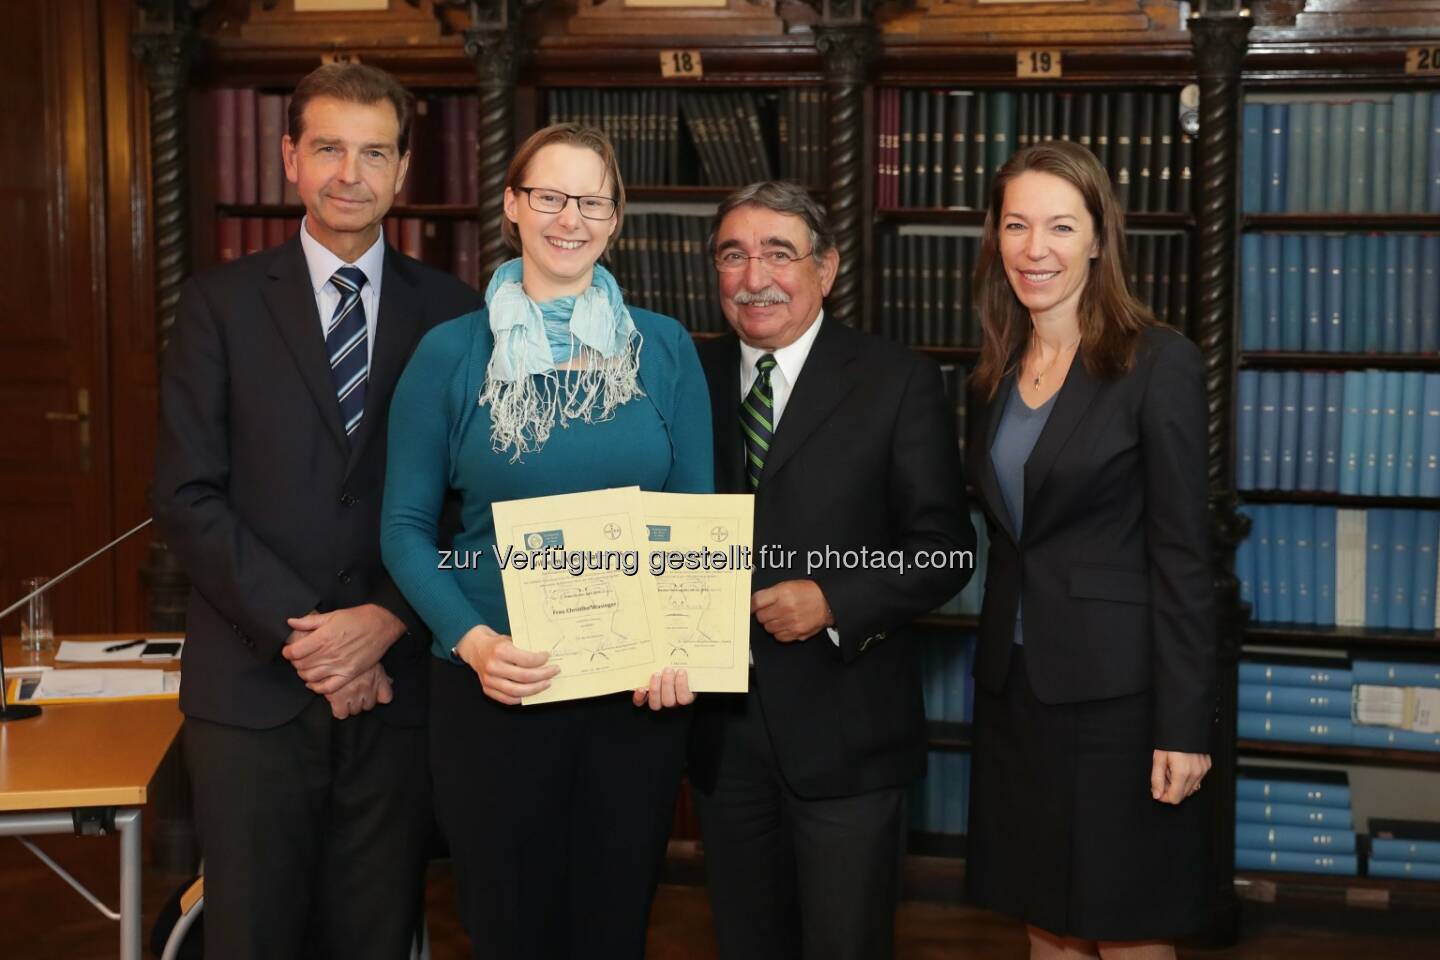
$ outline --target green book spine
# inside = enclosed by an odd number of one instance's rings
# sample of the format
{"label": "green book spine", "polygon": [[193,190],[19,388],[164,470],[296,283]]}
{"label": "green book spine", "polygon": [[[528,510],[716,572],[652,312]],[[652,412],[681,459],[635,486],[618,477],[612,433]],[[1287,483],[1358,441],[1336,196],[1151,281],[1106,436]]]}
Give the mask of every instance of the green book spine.
{"label": "green book spine", "polygon": [[1027,91],[1022,91],[1017,96],[1017,119],[1014,149],[1017,151],[1026,148],[1032,141],[1032,131],[1034,120],[1034,113],[1033,108],[1035,93]]}
{"label": "green book spine", "polygon": [[1093,98],[1094,108],[1092,116],[1092,148],[1102,167],[1110,172],[1113,180],[1112,157],[1110,131],[1113,94],[1096,93],[1089,95]]}
{"label": "green book spine", "polygon": [[1149,205],[1151,191],[1154,139],[1154,93],[1145,92],[1137,95],[1136,106],[1138,111],[1134,149],[1134,176],[1131,195],[1132,210],[1144,212],[1151,209]]}
{"label": "green book spine", "polygon": [[1388,183],[1388,207],[1381,208],[1397,213],[1407,212],[1411,204],[1409,191],[1410,181],[1412,98],[1409,93],[1398,93],[1392,98],[1390,123],[1394,142],[1390,149],[1390,159]]}
{"label": "green book spine", "polygon": [[1370,170],[1371,197],[1366,210],[1377,212],[1383,212],[1389,210],[1389,179],[1391,147],[1391,135],[1390,122],[1393,104],[1386,102],[1375,104],[1372,114],[1372,162]]}
{"label": "green book spine", "polygon": [[1308,105],[1309,130],[1305,151],[1308,162],[1306,185],[1308,200],[1306,209],[1312,212],[1324,212],[1327,208],[1327,177],[1326,162],[1328,158],[1326,140],[1329,121],[1329,104],[1316,102]]}
{"label": "green book spine", "polygon": [[929,193],[931,183],[930,172],[930,98],[927,90],[910,91],[915,101],[915,123],[912,154],[914,183],[913,187],[914,205],[923,208],[932,206],[932,200]]}
{"label": "green book spine", "polygon": [[1349,143],[1351,120],[1351,103],[1329,103],[1327,112],[1328,116],[1326,143],[1326,174],[1325,203],[1321,210],[1325,212],[1342,212],[1346,210],[1349,179]]}
{"label": "green book spine", "polygon": [[1366,212],[1370,200],[1370,172],[1373,155],[1373,147],[1370,135],[1374,104],[1369,101],[1355,101],[1350,104],[1349,173],[1346,211],[1353,213]]}
{"label": "green book spine", "polygon": [[992,110],[990,120],[989,158],[987,163],[992,177],[999,171],[1014,150],[1015,124],[1015,95],[1008,91],[996,91],[988,95],[992,98]]}
{"label": "green book spine", "polygon": [[1149,210],[1159,211],[1175,209],[1171,203],[1173,174],[1172,167],[1175,155],[1175,139],[1177,122],[1176,95],[1171,92],[1156,94],[1153,132],[1154,142],[1153,150],[1151,199],[1148,205]]}
{"label": "green book spine", "polygon": [[1410,93],[1411,112],[1409,149],[1410,153],[1409,168],[1409,180],[1407,191],[1409,206],[1402,212],[1421,212],[1425,211],[1427,166],[1430,138],[1430,118],[1433,92],[1417,90]]}
{"label": "green book spine", "polygon": [[967,207],[970,195],[968,189],[968,155],[970,108],[974,98],[969,92],[952,92],[947,97],[951,116],[949,121],[950,137],[949,166],[950,171],[948,184],[947,207]]}
{"label": "green book spine", "polygon": [[948,169],[946,163],[946,151],[949,139],[947,128],[948,112],[947,108],[949,99],[943,91],[932,91],[928,95],[931,102],[930,165],[930,185],[928,193],[930,205],[938,208],[946,205],[946,186],[948,179]]}
{"label": "green book spine", "polygon": [[1113,172],[1115,179],[1117,192],[1122,208],[1128,211],[1132,208],[1134,174],[1131,167],[1134,162],[1133,138],[1135,127],[1135,93],[1127,91],[1115,96],[1112,135],[1114,158]]}
{"label": "green book spine", "polygon": [[1286,212],[1301,213],[1308,211],[1308,186],[1306,180],[1308,165],[1307,150],[1310,128],[1308,103],[1298,102],[1289,104],[1287,123],[1285,206]]}
{"label": "green book spine", "polygon": [[988,193],[989,181],[987,164],[989,155],[988,140],[988,128],[990,113],[990,93],[977,91],[974,96],[972,108],[974,114],[971,128],[970,156],[973,197],[972,207],[983,210],[987,209],[989,202]]}

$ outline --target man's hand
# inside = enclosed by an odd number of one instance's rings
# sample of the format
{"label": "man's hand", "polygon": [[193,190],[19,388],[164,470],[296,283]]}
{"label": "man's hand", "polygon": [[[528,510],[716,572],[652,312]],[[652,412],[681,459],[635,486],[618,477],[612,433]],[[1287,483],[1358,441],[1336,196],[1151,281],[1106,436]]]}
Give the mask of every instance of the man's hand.
{"label": "man's hand", "polygon": [[787,642],[806,639],[834,624],[833,615],[821,589],[812,579],[784,581],[768,588],[757,591],[752,595],[751,609],[760,624],[778,641]]}
{"label": "man's hand", "polygon": [[384,704],[393,701],[393,691],[390,679],[383,667],[378,663],[327,696],[335,719],[345,719],[371,709],[378,704]]}
{"label": "man's hand", "polygon": [[1211,756],[1204,754],[1196,754],[1157,750],[1153,750],[1151,782],[1153,800],[1177,805],[1197,791],[1205,775],[1211,767]]}
{"label": "man's hand", "polygon": [[311,690],[327,697],[377,664],[386,651],[405,631],[404,623],[387,610],[374,603],[320,614],[312,612],[303,617],[287,620],[293,631],[281,651]]}
{"label": "man's hand", "polygon": [[456,646],[456,655],[474,670],[482,685],[483,692],[492,699],[507,705],[518,705],[524,697],[535,696],[549,687],[551,681],[560,671],[559,665],[547,665],[548,653],[524,650],[515,646],[508,635],[500,635],[485,625],[478,625],[467,632]]}

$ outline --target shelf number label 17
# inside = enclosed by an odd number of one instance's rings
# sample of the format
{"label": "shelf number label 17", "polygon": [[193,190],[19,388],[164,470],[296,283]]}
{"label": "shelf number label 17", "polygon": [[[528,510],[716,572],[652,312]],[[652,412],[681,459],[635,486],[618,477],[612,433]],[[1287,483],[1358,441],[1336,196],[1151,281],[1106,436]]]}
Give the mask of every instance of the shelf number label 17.
{"label": "shelf number label 17", "polygon": [[1405,69],[1407,74],[1417,75],[1440,75],[1440,46],[1432,47],[1412,47],[1407,50]]}
{"label": "shelf number label 17", "polygon": [[1062,58],[1060,49],[1022,49],[1017,52],[1017,60],[1016,77],[1021,78],[1046,78],[1053,79],[1062,77]]}
{"label": "shelf number label 17", "polygon": [[701,54],[699,50],[667,50],[660,52],[660,60],[661,74],[663,78],[703,78],[703,68]]}

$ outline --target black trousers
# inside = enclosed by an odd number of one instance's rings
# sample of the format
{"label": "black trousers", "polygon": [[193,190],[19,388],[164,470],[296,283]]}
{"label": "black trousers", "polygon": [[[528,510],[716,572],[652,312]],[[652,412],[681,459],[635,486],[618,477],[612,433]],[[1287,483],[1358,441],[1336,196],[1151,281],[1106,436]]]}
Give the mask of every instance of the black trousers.
{"label": "black trousers", "polygon": [[477,960],[643,960],[650,909],[665,854],[683,763],[691,711],[635,708],[628,694],[536,706],[506,706],[486,698],[472,669],[436,660],[431,669],[431,743],[436,811],[451,850],[456,878],[459,912]]}
{"label": "black trousers", "polygon": [[196,823],[205,864],[205,955],[208,960],[319,960],[323,958],[402,960],[408,956],[423,899],[426,841],[431,823],[426,730],[391,726],[373,713],[335,721],[325,698],[318,697],[299,716],[277,728],[255,730],[188,718],[184,726],[184,746],[194,794]]}
{"label": "black trousers", "polygon": [[751,692],[723,709],[723,747],[713,791],[696,791],[714,919],[722,960],[888,960],[894,953],[894,915],[898,899],[905,840],[905,789],[893,788],[855,796],[809,799],[796,795],[786,784],[776,760],[757,695]]}

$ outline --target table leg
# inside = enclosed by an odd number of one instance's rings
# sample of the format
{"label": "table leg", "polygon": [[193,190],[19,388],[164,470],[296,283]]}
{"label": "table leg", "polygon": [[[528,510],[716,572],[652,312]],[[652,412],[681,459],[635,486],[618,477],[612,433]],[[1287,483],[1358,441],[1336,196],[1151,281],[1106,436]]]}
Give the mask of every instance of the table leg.
{"label": "table leg", "polygon": [[142,883],[142,855],[141,830],[142,814],[140,808],[124,808],[116,812],[115,822],[120,835],[120,960],[143,960],[142,943],[143,909],[141,893]]}

